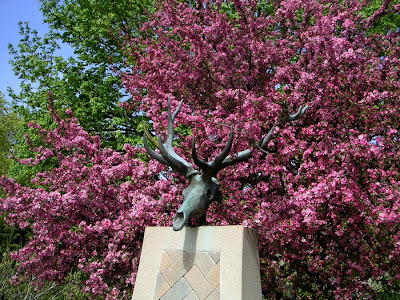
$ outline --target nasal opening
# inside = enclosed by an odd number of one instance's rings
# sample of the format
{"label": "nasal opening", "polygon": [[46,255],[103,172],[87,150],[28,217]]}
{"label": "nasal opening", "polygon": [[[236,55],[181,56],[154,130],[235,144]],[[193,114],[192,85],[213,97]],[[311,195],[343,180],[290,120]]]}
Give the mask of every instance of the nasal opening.
{"label": "nasal opening", "polygon": [[186,223],[185,216],[184,212],[177,212],[174,218],[173,225],[173,227],[174,231],[178,231],[182,229]]}

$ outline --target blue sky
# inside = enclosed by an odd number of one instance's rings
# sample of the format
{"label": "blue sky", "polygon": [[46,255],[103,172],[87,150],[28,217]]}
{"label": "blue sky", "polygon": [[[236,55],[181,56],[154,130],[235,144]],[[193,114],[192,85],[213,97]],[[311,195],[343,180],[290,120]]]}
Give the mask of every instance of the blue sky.
{"label": "blue sky", "polygon": [[[18,24],[19,21],[25,22],[29,22],[31,28],[37,30],[40,36],[42,36],[48,32],[48,26],[43,23],[43,17],[40,8],[40,4],[39,0],[0,0],[0,9],[1,13],[0,24],[0,91],[5,95],[7,100],[11,100],[7,94],[7,87],[9,86],[18,91],[20,82],[17,77],[13,75],[12,67],[9,63],[11,57],[8,53],[8,44],[10,43],[16,46],[20,39]],[[68,47],[63,46],[63,49],[56,54],[67,57],[72,54],[72,50]]]}

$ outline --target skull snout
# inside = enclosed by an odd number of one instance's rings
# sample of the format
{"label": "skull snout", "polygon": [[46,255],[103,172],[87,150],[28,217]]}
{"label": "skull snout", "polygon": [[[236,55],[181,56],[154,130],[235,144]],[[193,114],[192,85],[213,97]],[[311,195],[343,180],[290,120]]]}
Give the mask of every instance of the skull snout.
{"label": "skull snout", "polygon": [[182,229],[187,222],[187,221],[185,217],[185,212],[181,211],[178,211],[175,216],[173,222],[173,227],[174,231],[178,231]]}

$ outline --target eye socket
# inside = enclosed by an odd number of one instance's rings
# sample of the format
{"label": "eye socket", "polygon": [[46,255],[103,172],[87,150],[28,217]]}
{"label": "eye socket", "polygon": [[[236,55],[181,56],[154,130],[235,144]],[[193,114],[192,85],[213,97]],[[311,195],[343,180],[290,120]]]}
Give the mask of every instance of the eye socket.
{"label": "eye socket", "polygon": [[212,199],[213,197],[213,193],[211,189],[208,189],[206,193],[206,195],[208,199]]}

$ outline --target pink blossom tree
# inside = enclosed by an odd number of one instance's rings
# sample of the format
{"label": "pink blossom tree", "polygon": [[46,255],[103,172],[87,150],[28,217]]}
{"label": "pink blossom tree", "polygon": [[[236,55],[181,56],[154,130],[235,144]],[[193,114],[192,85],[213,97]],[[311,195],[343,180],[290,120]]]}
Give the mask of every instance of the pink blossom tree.
{"label": "pink blossom tree", "polygon": [[[254,146],[280,118],[306,104],[310,107],[305,116],[295,124],[275,129],[274,138],[268,145],[268,153],[259,152],[250,160],[223,170],[219,175],[224,197],[223,203],[211,206],[208,220],[212,225],[243,224],[257,229],[259,235],[264,294],[269,298],[292,294],[300,298],[349,298],[373,295],[373,281],[379,281],[389,288],[399,286],[400,216],[399,130],[400,125],[399,36],[398,27],[375,30],[381,20],[399,12],[400,5],[387,0],[373,13],[367,14],[371,7],[361,1],[220,1],[203,1],[185,3],[178,1],[161,2],[158,12],[142,29],[148,34],[128,41],[127,47],[135,64],[124,76],[125,84],[132,94],[132,100],[124,105],[139,104],[152,120],[156,132],[165,132],[167,99],[176,107],[181,99],[185,102],[176,123],[181,131],[175,151],[190,161],[192,135],[196,136],[199,157],[213,159],[225,145],[231,126],[235,127],[234,153]],[[179,187],[171,199],[181,198]]]}
{"label": "pink blossom tree", "polygon": [[7,197],[2,200],[0,208],[10,225],[30,230],[32,237],[27,245],[11,256],[20,264],[21,273],[19,279],[32,278],[40,285],[47,281],[63,282],[68,275],[75,272],[81,272],[84,290],[93,296],[124,297],[134,282],[145,226],[163,224],[163,219],[169,220],[167,204],[156,196],[169,190],[169,184],[166,180],[158,181],[156,175],[160,170],[147,168],[147,163],[137,158],[144,151],[126,144],[124,155],[110,149],[102,149],[99,137],[91,137],[77,122],[70,110],[65,111],[71,117],[63,121],[50,105],[51,112],[57,128],[53,130],[47,130],[34,123],[29,124],[38,134],[45,146],[36,147],[27,136],[32,152],[37,153],[35,158],[20,160],[21,164],[32,166],[40,164],[53,165],[49,170],[38,173],[32,181],[33,187],[20,186],[14,179],[3,177],[0,184]]}
{"label": "pink blossom tree", "polygon": [[[172,1],[159,2],[158,12],[144,25],[142,37],[127,40],[126,48],[135,63],[122,77],[132,96],[131,101],[124,104],[127,108],[139,106],[152,119],[155,132],[165,133],[167,98],[171,100],[173,109],[183,100],[183,107],[176,119],[176,152],[190,162],[191,134],[196,136],[198,156],[212,160],[225,145],[232,125],[235,133],[232,154],[252,147],[282,118],[306,104],[310,107],[302,119],[284,126],[277,126],[266,153],[255,150],[251,160],[224,169],[218,175],[224,197],[222,204],[211,204],[207,221],[213,225],[242,224],[256,229],[259,237],[263,292],[268,299],[284,297],[338,299],[373,297],[375,282],[388,289],[400,286],[400,222],[400,162],[399,158],[400,40],[398,29],[375,31],[377,22],[400,8],[387,0],[371,15],[366,3],[358,1],[243,1]],[[182,201],[181,192],[187,182],[153,159],[149,160],[141,148],[127,145],[124,155],[101,147],[99,138],[89,136],[73,118],[62,120],[53,112],[58,128],[49,131],[32,124],[47,146],[31,148],[37,155],[34,159],[20,162],[33,165],[49,160],[55,167],[37,174],[33,187],[25,187],[8,178],[2,178],[1,185],[8,196],[1,201],[1,210],[7,213],[8,222],[33,231],[28,245],[12,256],[21,263],[21,272],[40,281],[49,280],[62,281],[70,272],[83,271],[86,290],[94,296],[124,297],[123,291],[133,286],[145,225],[171,226],[173,214]]]}

